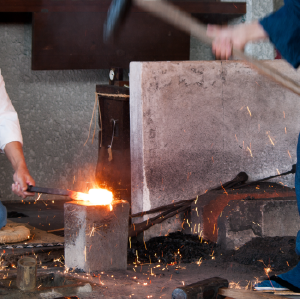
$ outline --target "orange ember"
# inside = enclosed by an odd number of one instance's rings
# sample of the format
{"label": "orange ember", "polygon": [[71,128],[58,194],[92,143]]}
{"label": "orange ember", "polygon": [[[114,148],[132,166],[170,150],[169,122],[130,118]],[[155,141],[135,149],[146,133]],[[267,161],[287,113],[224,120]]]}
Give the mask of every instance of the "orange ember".
{"label": "orange ember", "polygon": [[113,198],[112,192],[109,191],[104,189],[90,189],[88,194],[84,193],[77,193],[81,195],[78,195],[80,199],[77,200],[80,200],[87,201],[95,205],[111,205]]}

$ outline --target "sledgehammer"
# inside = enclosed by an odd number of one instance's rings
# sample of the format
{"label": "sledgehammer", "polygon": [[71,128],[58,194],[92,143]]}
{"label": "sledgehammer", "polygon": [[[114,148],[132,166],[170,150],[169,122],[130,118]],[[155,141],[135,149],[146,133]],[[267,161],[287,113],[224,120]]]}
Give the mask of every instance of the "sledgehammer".
{"label": "sledgehammer", "polygon": [[[190,16],[188,13],[184,12],[169,2],[161,0],[113,0],[108,11],[107,19],[104,25],[104,33],[103,37],[105,42],[109,41],[117,31],[120,24],[125,17],[131,5],[134,4],[146,11],[151,13],[166,22],[194,36],[203,42],[210,45],[212,44],[213,39],[206,35],[206,27],[196,19]],[[233,48],[233,54],[235,57],[244,61],[252,68],[256,69],[260,73],[268,77],[279,84],[300,96],[300,85],[291,79],[287,77],[275,69],[262,62],[248,56],[241,51]]]}
{"label": "sledgehammer", "polygon": [[218,296],[228,297],[236,299],[282,299],[282,296],[272,295],[254,291],[228,288],[228,280],[217,277],[215,277],[200,281],[195,283],[187,286],[182,286],[175,289],[172,294],[172,299],[212,299],[221,298]]}

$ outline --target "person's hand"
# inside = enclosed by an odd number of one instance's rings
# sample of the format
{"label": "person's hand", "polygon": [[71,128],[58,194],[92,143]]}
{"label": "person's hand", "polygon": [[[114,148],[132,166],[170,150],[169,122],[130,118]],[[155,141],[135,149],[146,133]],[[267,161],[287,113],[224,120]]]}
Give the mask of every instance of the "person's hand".
{"label": "person's hand", "polygon": [[35,182],[29,173],[25,160],[23,152],[22,144],[18,141],[14,141],[9,143],[5,147],[5,151],[6,155],[11,163],[15,172],[13,176],[14,183],[12,185],[12,191],[17,195],[24,198],[28,196],[33,196],[34,193],[25,192],[27,189],[27,185],[35,185]]}
{"label": "person's hand", "polygon": [[225,27],[213,25],[207,25],[207,36],[213,37],[212,50],[215,55],[217,59],[229,59],[232,54],[232,49],[234,48],[243,51],[247,42],[246,37],[246,25],[232,26]]}
{"label": "person's hand", "polygon": [[13,176],[14,183],[12,185],[12,191],[17,195],[21,197],[25,198],[28,196],[33,196],[35,193],[26,192],[28,186],[26,185],[35,185],[35,181],[34,180],[29,173],[28,169],[27,169],[26,165],[20,165],[16,170]]}
{"label": "person's hand", "polygon": [[213,25],[207,25],[207,36],[213,38],[212,50],[215,55],[217,59],[229,59],[232,54],[232,48],[243,51],[247,43],[251,41],[257,41],[267,39],[268,35],[258,21],[255,21],[249,24],[242,24],[234,26],[229,26],[225,27]]}

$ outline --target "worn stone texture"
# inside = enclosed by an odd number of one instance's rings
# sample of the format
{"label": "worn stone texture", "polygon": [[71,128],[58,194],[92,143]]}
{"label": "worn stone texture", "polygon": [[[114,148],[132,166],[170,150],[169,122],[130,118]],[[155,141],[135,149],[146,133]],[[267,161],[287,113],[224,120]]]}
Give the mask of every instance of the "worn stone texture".
{"label": "worn stone texture", "polygon": [[127,270],[127,253],[128,233],[129,211],[129,202],[122,200],[112,202],[112,209],[109,204],[104,206],[98,205],[88,204],[82,201],[74,201],[65,203],[64,208],[64,219],[65,224],[64,228],[65,236],[65,264],[67,268],[80,269],[84,270],[85,272],[117,270]]}
{"label": "worn stone texture", "polygon": [[[29,169],[38,186],[76,189],[80,181],[94,181],[94,176],[98,153],[97,140],[92,144],[90,139],[84,147],[84,144],[88,137],[89,127],[95,100],[95,84],[103,84],[108,82],[108,70],[37,71],[31,71],[31,24],[6,24],[0,23],[0,68],[6,84],[6,88],[13,104],[18,113],[24,140],[24,152]],[[0,155],[0,200],[16,200],[20,198],[11,192],[13,171],[5,155]],[[53,199],[53,196],[42,195],[43,199]]]}
{"label": "worn stone texture", "polygon": [[[131,159],[132,181],[132,214],[184,199],[190,199],[223,182],[229,181],[241,171],[247,172],[250,180],[256,180],[289,170],[296,159],[296,145],[300,126],[298,121],[299,109],[299,101],[298,97],[257,73],[241,62],[200,61],[202,62],[135,62],[130,65],[131,95],[130,111],[131,123]],[[300,74],[281,60],[265,62],[296,80],[300,81]],[[291,187],[295,184],[292,175],[276,180]],[[173,229],[180,229],[179,223]]]}
{"label": "worn stone texture", "polygon": [[228,203],[218,220],[218,239],[217,243],[224,249],[228,250],[240,248],[242,246],[253,238],[256,237],[296,236],[299,229],[300,231],[299,215],[296,200],[265,200],[233,200]]}

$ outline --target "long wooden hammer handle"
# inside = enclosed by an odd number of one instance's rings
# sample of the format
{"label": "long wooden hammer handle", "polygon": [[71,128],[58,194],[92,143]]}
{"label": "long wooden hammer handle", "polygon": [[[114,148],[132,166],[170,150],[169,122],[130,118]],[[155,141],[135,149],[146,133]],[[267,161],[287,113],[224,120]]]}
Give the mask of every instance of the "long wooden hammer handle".
{"label": "long wooden hammer handle", "polygon": [[[135,4],[144,10],[149,12],[163,20],[194,36],[203,42],[207,44],[212,45],[213,39],[206,35],[206,27],[200,22],[196,19],[192,17],[187,13],[179,9],[175,6],[166,1],[158,0],[132,0]],[[259,73],[268,77],[279,84],[300,96],[300,85],[291,79],[281,73],[275,69],[267,65],[261,61],[259,61],[246,55],[241,51],[233,48],[233,55],[238,58],[244,61],[252,68],[256,69]]]}

